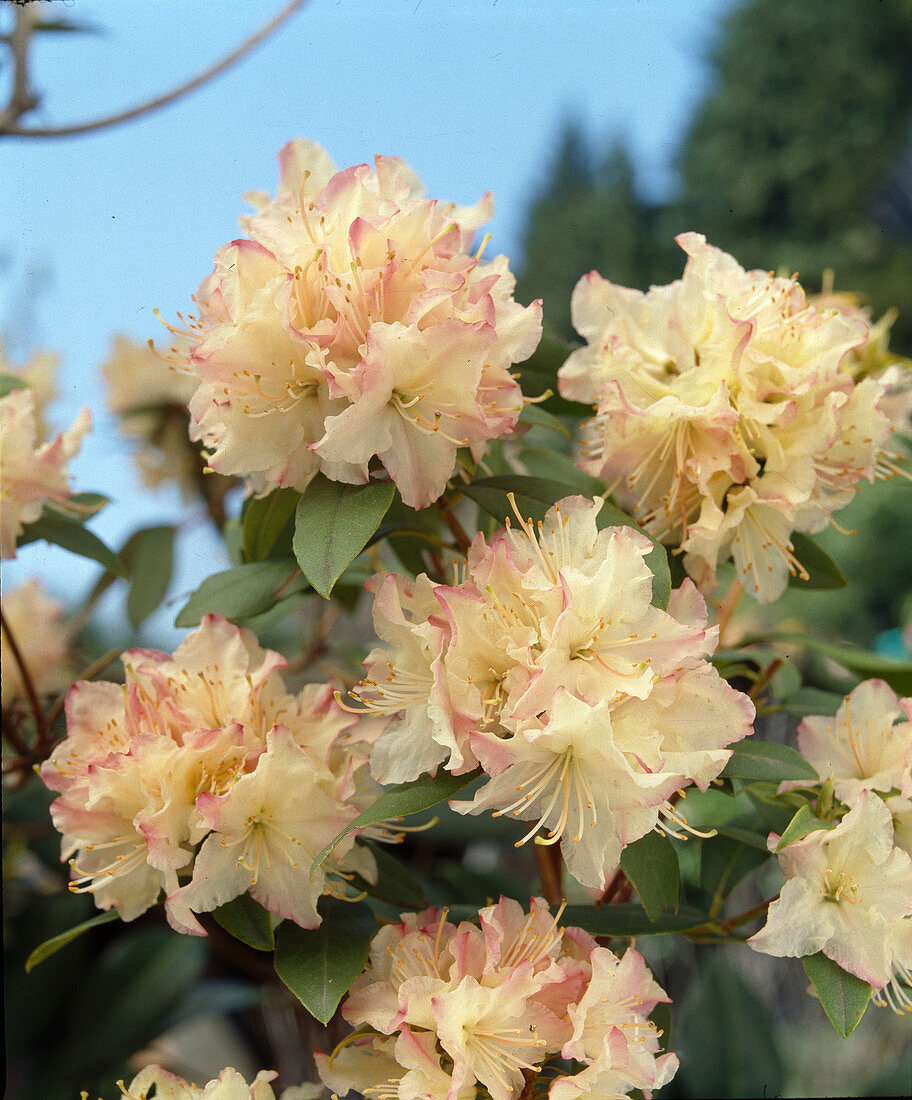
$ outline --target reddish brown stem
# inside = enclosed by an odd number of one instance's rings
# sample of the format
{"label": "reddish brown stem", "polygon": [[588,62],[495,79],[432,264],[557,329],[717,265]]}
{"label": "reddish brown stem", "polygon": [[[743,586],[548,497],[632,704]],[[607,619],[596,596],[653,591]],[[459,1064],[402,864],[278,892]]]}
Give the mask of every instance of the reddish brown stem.
{"label": "reddish brown stem", "polygon": [[779,896],[778,894],[773,897],[767,899],[751,907],[737,915],[718,922],[720,928],[726,932],[730,932],[741,925],[766,912],[769,907]]}
{"label": "reddish brown stem", "polygon": [[41,706],[31,675],[13,634],[6,619],[0,609],[0,625],[20,672],[24,688],[34,716],[39,741],[45,741],[47,736],[47,721]]}
{"label": "reddish brown stem", "polygon": [[532,844],[542,885],[542,890],[545,898],[549,905],[558,905],[563,900],[562,879],[562,861],[559,848],[555,845]]}
{"label": "reddish brown stem", "polygon": [[435,506],[447,525],[453,536],[460,551],[465,554],[469,551],[472,541],[468,534],[458,519],[451,510],[449,502],[442,500],[437,501]]}

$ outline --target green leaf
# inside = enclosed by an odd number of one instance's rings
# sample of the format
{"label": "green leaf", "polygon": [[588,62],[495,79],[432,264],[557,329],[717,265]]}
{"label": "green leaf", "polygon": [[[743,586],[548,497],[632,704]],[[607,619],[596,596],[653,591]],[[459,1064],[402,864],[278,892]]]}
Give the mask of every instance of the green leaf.
{"label": "green leaf", "polygon": [[401,909],[421,910],[427,906],[427,900],[420,882],[403,863],[388,851],[384,845],[369,845],[377,866],[378,878],[376,885],[357,877],[353,883],[356,889],[365,891],[369,896],[377,898]]}
{"label": "green leaf", "polygon": [[580,927],[594,936],[623,937],[677,933],[689,930],[705,923],[710,919],[705,913],[682,905],[676,913],[664,913],[653,922],[639,904],[612,904],[599,907],[580,905],[568,905],[561,916],[561,925]]}
{"label": "green leaf", "polygon": [[319,906],[323,918],[319,929],[305,930],[287,920],[279,927],[276,938],[275,969],[279,977],[312,1015],[324,1025],[330,1020],[342,998],[367,963],[371,940],[378,927],[368,906],[324,897]]}
{"label": "green leaf", "polygon": [[79,989],[79,1006],[67,1045],[61,1053],[62,1058],[93,1056],[107,1066],[139,1049],[164,1030],[165,1021],[200,978],[208,954],[206,942],[199,937],[177,936],[168,928],[154,927],[125,930],[93,964],[91,981]]}
{"label": "green leaf", "polygon": [[564,436],[568,439],[572,439],[572,434],[568,427],[555,415],[535,404],[524,406],[519,418],[519,422],[552,430]]}
{"label": "green leaf", "polygon": [[834,716],[845,698],[840,694],[810,687],[802,687],[790,694],[781,705],[781,710],[792,716],[802,718],[809,715]]}
{"label": "green leaf", "polygon": [[821,952],[802,958],[802,963],[828,1018],[835,1029],[841,1036],[846,1037],[854,1031],[864,1014],[872,994],[872,987],[861,979],[845,971]]}
{"label": "green leaf", "polygon": [[[502,522],[514,513],[507,495],[512,493],[520,514],[535,524],[542,522],[549,508],[562,498],[580,494],[579,488],[558,481],[521,475],[508,475],[477,480],[462,488],[462,492],[487,512]],[[667,553],[661,545],[652,540],[654,548],[643,558],[655,576],[652,603],[661,608],[667,607],[671,584]],[[630,527],[645,534],[634,519],[609,502],[604,501],[597,517],[598,529],[620,525]]]}
{"label": "green leaf", "polygon": [[133,533],[121,551],[121,557],[128,569],[131,579],[127,600],[127,612],[132,626],[136,628],[158,607],[165,597],[172,576],[175,529],[171,526],[155,526],[141,529]]}
{"label": "green leaf", "polygon": [[563,483],[583,495],[591,498],[605,493],[607,486],[603,481],[590,475],[579,468],[569,456],[545,447],[526,446],[519,453],[519,459],[532,476]]}
{"label": "green leaf", "polygon": [[175,626],[190,627],[198,625],[206,613],[218,613],[231,620],[250,618],[269,610],[277,600],[307,588],[307,583],[293,557],[277,560],[244,564],[208,577],[177,615]]}
{"label": "green leaf", "polygon": [[99,25],[91,21],[84,20],[75,22],[59,18],[41,19],[32,24],[32,31],[39,32],[87,33],[102,35],[106,33]]}
{"label": "green leaf", "polygon": [[861,678],[882,678],[901,696],[912,696],[912,662],[892,660],[859,648],[823,641],[804,634],[778,632],[764,636],[764,640],[791,643],[828,657]]}
{"label": "green leaf", "polygon": [[718,835],[730,838],[748,847],[767,853],[768,849],[767,840],[768,834],[733,825],[722,825],[717,829]]}
{"label": "green leaf", "polygon": [[828,822],[822,820],[816,816],[810,806],[804,805],[798,809],[791,821],[782,834],[776,848],[777,853],[789,845],[816,831],[833,829],[838,825],[836,821]]}
{"label": "green leaf", "polygon": [[27,382],[20,377],[14,375],[0,374],[0,399],[4,398],[14,391],[29,388]]}
{"label": "green leaf", "polygon": [[688,993],[673,1015],[676,1022],[674,1049],[681,1059],[679,1095],[694,1097],[767,1097],[782,1096],[786,1073],[776,1043],[776,1030],[769,1009],[735,968],[729,951],[714,945],[698,951],[694,970],[690,977]]}
{"label": "green leaf", "polygon": [[430,808],[451,797],[478,777],[478,771],[456,776],[442,770],[434,777],[425,774],[413,781],[389,787],[372,805],[351,822],[317,855],[311,867],[311,876],[315,873],[338,843],[352,832],[365,826],[414,814]]}
{"label": "green leaf", "polygon": [[620,867],[636,889],[639,898],[650,920],[656,920],[664,911],[677,909],[679,900],[680,876],[677,853],[670,841],[656,832],[650,832],[636,842],[625,847],[621,854]]}
{"label": "green leaf", "polygon": [[243,554],[246,561],[252,562],[266,560],[276,547],[286,554],[291,552],[294,527],[294,513],[301,494],[294,489],[278,489],[264,497],[250,497],[245,504],[241,516]]}
{"label": "green leaf", "polygon": [[81,556],[97,562],[114,575],[123,577],[127,574],[121,561],[100,539],[85,527],[81,521],[64,515],[46,507],[39,519],[33,523],[26,525],[17,542],[20,546],[41,539]]}
{"label": "green leaf", "polygon": [[820,781],[817,772],[797,751],[789,746],[748,738],[731,745],[732,756],[720,774],[722,778],[738,778],[770,781],[799,780]]}
{"label": "green leaf", "polygon": [[838,564],[810,537],[800,532],[792,532],[791,540],[795,556],[808,574],[807,580],[797,575],[789,575],[788,586],[800,589],[817,590],[844,588],[848,582],[846,576]]}
{"label": "green leaf", "polygon": [[271,914],[245,892],[227,903],[213,910],[211,915],[219,925],[232,936],[252,948],[263,951],[272,951],[275,945]]}
{"label": "green leaf", "polygon": [[507,495],[512,493],[520,514],[534,524],[542,522],[549,508],[557,501],[565,497],[579,494],[577,489],[562,482],[522,475],[505,475],[479,479],[462,488],[462,492],[500,522],[514,515]]}
{"label": "green leaf", "polygon": [[119,919],[117,912],[113,910],[109,910],[93,917],[45,941],[33,950],[28,957],[25,964],[25,971],[29,972],[40,963],[90,929]]}
{"label": "green leaf", "polygon": [[364,548],[381,523],[394,498],[396,488],[392,482],[375,482],[361,486],[332,481],[319,474],[310,483],[297,505],[295,515],[294,552],[304,574],[318,593],[328,599],[333,587],[345,569]]}
{"label": "green leaf", "polygon": [[768,851],[746,845],[740,841],[723,835],[701,841],[700,883],[703,890],[718,902],[726,898],[740,881],[770,858]]}
{"label": "green leaf", "polygon": [[276,600],[265,612],[238,619],[239,624],[253,631],[257,636],[281,622],[310,599],[311,591],[308,587]]}

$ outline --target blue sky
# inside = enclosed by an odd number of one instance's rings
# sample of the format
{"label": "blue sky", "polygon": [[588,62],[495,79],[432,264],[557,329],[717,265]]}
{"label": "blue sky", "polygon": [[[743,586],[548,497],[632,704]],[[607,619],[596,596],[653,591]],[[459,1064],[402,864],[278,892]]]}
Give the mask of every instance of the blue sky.
{"label": "blue sky", "polygon": [[[4,220],[0,226],[0,324],[16,357],[39,345],[61,353],[60,396],[51,416],[62,427],[87,403],[97,426],[72,466],[77,490],[103,489],[114,501],[92,525],[116,547],[137,526],[185,518],[176,492],[141,493],[128,453],[105,412],[97,371],[116,332],[144,340],[162,335],[152,309],[169,318],[186,309],[218,246],[237,236],[243,191],[276,188],[276,151],[294,135],[320,141],[340,167],[371,160],[376,152],[405,157],[434,197],[469,204],[491,189],[497,205],[488,252],[519,258],[523,220],[532,194],[545,176],[562,120],[576,117],[599,142],[622,136],[632,148],[642,192],[659,199],[674,189],[673,158],[695,105],[707,89],[706,55],[731,0],[311,0],[289,22],[231,70],[175,104],[125,125],[78,137],[51,139],[1,139]],[[33,82],[44,98],[35,126],[84,121],[143,101],[189,78],[230,51],[283,6],[275,0],[51,0],[50,13],[96,25],[98,34],[38,36],[33,53]],[[39,572],[58,595],[77,597],[95,581],[96,569],[58,550],[31,545],[3,570],[6,585]],[[183,541],[174,605],[153,619],[142,637],[162,638],[186,591],[220,566],[216,541],[197,534]],[[0,20],[8,30],[14,6],[4,3]]]}

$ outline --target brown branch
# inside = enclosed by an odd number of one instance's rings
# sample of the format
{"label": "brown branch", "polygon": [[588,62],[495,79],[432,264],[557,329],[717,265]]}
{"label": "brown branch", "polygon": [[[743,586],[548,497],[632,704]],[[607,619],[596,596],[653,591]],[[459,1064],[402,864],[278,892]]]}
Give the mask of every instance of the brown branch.
{"label": "brown branch", "polygon": [[557,845],[532,844],[540,877],[544,896],[549,905],[559,905],[563,899],[562,880],[562,862],[560,850]]}
{"label": "brown branch", "polygon": [[14,70],[13,85],[8,105],[0,116],[0,133],[5,132],[15,127],[20,117],[39,105],[41,99],[31,91],[28,68],[28,47],[38,9],[22,8],[17,14],[14,30],[6,41],[12,53]]}
{"label": "brown branch", "polygon": [[446,523],[454,537],[458,548],[463,554],[467,554],[473,542],[460,522],[451,510],[450,503],[438,499],[435,503],[436,508]]}
{"label": "brown branch", "polygon": [[[31,26],[23,32],[25,40],[16,54],[15,31],[11,42],[16,60],[16,75],[12,103],[0,120],[0,134],[22,137],[48,137],[71,136],[101,129],[130,120],[165,106],[202,85],[238,61],[275,30],[308,0],[292,0],[284,9],[230,54],[192,79],[164,94],[130,109],[87,122],[55,127],[20,127],[17,120],[22,114],[36,106],[38,101],[28,92],[28,76],[25,50]],[[16,90],[21,85],[23,98],[18,107],[14,107]],[[27,17],[21,14],[16,26],[19,31],[19,22],[25,22]]]}
{"label": "brown branch", "polygon": [[44,742],[47,736],[48,726],[46,718],[42,708],[29,670],[13,634],[5,617],[0,608],[0,624],[20,673],[25,691],[31,707],[35,721],[39,742]]}

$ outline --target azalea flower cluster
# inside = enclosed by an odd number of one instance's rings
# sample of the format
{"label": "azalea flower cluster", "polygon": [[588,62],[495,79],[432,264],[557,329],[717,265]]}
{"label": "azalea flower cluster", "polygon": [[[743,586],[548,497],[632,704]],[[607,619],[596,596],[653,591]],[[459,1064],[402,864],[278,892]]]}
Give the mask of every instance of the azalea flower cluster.
{"label": "azalea flower cluster", "polygon": [[241,221],[250,238],[231,242],[216,253],[215,268],[195,297],[198,313],[171,329],[179,339],[169,351],[176,366],[191,368],[200,383],[190,402],[191,435],[207,447],[212,470],[246,478],[257,493],[281,486],[303,490],[318,471],[337,482],[366,483],[378,461],[395,481],[406,504],[420,509],[439,497],[453,471],[458,448],[467,447],[477,459],[488,441],[513,429],[524,404],[509,367],[531,355],[541,335],[541,303],[522,308],[513,298],[514,279],[503,255],[487,263],[469,252],[476,229],[493,214],[490,195],[468,209],[426,198],[417,178],[401,160],[377,156],[373,170],[365,164],[338,172],[325,152],[313,143],[297,139],[282,149],[280,186],[274,201],[261,192],[248,196],[257,212]]}
{"label": "azalea flower cluster", "polygon": [[188,404],[198,385],[198,379],[188,371],[175,370],[166,359],[147,344],[140,344],[124,336],[117,336],[101,369],[107,388],[107,406],[118,418],[121,430],[136,443],[136,461],[141,473],[143,484],[153,488],[168,480],[176,481],[188,497],[199,480],[199,454],[188,438]]}
{"label": "azalea flower cluster", "polygon": [[[122,1100],[199,1100],[276,1100],[274,1091],[270,1083],[279,1075],[273,1071],[259,1071],[250,1085],[234,1067],[225,1067],[217,1078],[200,1087],[156,1065],[150,1065],[141,1070],[128,1087],[120,1082]],[[322,1092],[319,1086],[306,1084],[285,1089],[279,1095],[279,1100],[316,1100]],[[82,1092],[82,1100],[88,1100],[88,1093]]]}
{"label": "azalea flower cluster", "polygon": [[100,909],[115,908],[122,919],[133,920],[166,894],[165,911],[173,928],[192,934],[206,934],[193,913],[208,912],[246,892],[271,912],[309,929],[321,923],[316,902],[341,871],[376,877],[373,855],[349,836],[335,850],[329,878],[322,869],[311,878],[311,861],[377,794],[365,763],[377,724],[357,722],[334,703],[332,685],[307,685],[295,696],[287,691],[278,670],[287,663],[278,653],[261,649],[252,633],[211,614],[171,655],[139,648],[122,654],[126,683],[77,682],[66,698],[67,736],[40,769],[45,784],[60,795],[50,807],[54,824],[63,835],[62,858],[73,856],[71,890],[91,893]]}
{"label": "azalea flower cluster", "polygon": [[[560,928],[543,899],[533,898],[527,915],[517,901],[504,898],[479,912],[479,924],[449,922],[446,909],[403,915],[401,923],[382,928],[374,938],[367,968],[353,985],[341,1012],[357,1030],[332,1056],[317,1054],[318,1071],[325,1084],[341,1097],[353,1089],[369,1100],[416,1097],[474,1100],[480,1085],[493,1100],[547,1095],[553,1100],[574,1100],[581,1095],[620,1096],[634,1089],[656,1090],[673,1078],[679,1063],[674,1053],[660,1053],[660,1033],[648,1017],[658,1004],[670,1001],[649,973],[641,955],[630,947],[620,959],[580,928]],[[558,1056],[572,1063],[568,1066],[542,1068]]]}
{"label": "azalea flower cluster", "polygon": [[820,532],[851,499],[859,481],[896,472],[887,444],[892,422],[883,404],[890,383],[866,376],[856,382],[847,355],[869,343],[870,329],[860,313],[813,308],[796,280],[741,268],[735,260],[694,232],[676,238],[689,257],[682,280],[644,293],[614,285],[593,272],[577,283],[572,300],[573,322],[588,345],[572,353],[558,375],[563,396],[596,405],[596,415],[584,428],[580,466],[610,483],[617,500],[657,539],[684,552],[684,566],[704,592],[716,587],[718,565],[731,557],[744,587],[762,603],[777,599],[791,574],[806,575],[790,541],[791,532]]}
{"label": "azalea flower cluster", "polygon": [[42,442],[43,424],[41,417],[44,394],[25,386],[13,390],[0,399],[0,436],[2,440],[2,454],[0,458],[0,559],[11,559],[16,557],[16,541],[25,526],[38,520],[46,502],[63,502],[72,495],[69,480],[68,462],[78,453],[83,436],[92,428],[88,409],[83,409],[69,429],[56,435],[51,441]]}
{"label": "azalea flower cluster", "polygon": [[391,572],[372,578],[375,629],[382,642],[365,660],[367,675],[353,693],[368,711],[393,717],[371,753],[371,771],[381,783],[404,782],[440,765],[456,775],[481,766],[491,779],[471,801],[453,804],[462,813],[486,810],[535,822],[524,840],[545,829],[538,843],[560,843],[570,872],[584,885],[602,889],[623,848],[658,826],[673,833],[686,822],[672,803],[676,791],[694,782],[704,790],[732,755],[726,747],[750,733],[754,710],[749,698],[731,688],[705,659],[716,647],[717,629],[707,627],[706,606],[690,580],[671,594],[667,612],[651,605],[653,575],[643,558],[653,546],[643,534],[628,527],[597,527],[602,501],[572,496],[552,506],[536,533],[529,521],[502,530],[489,541],[477,534],[457,585],[435,584],[423,573],[414,581]]}
{"label": "azalea flower cluster", "polygon": [[893,430],[908,436],[912,430],[912,360],[891,350],[889,346],[891,328],[898,315],[897,309],[891,309],[875,321],[869,307],[862,305],[859,295],[832,289],[832,272],[826,272],[822,293],[809,297],[809,304],[819,310],[835,310],[852,319],[859,320],[868,325],[868,335],[865,341],[848,352],[841,367],[848,372],[856,382],[868,376],[876,378],[884,387],[885,391],[877,404],[890,420]]}
{"label": "azalea flower cluster", "polygon": [[[912,718],[912,699],[899,699],[882,679],[862,682],[845,699],[835,718],[811,715],[799,725],[800,750],[849,810],[837,825],[818,829],[777,852],[786,881],[780,896],[770,907],[766,926],[748,941],[755,949],[772,955],[803,957],[820,951],[879,991],[877,999],[900,1012],[912,1009],[912,720],[896,722],[898,717]],[[781,838],[771,833],[770,850],[776,852]]]}

